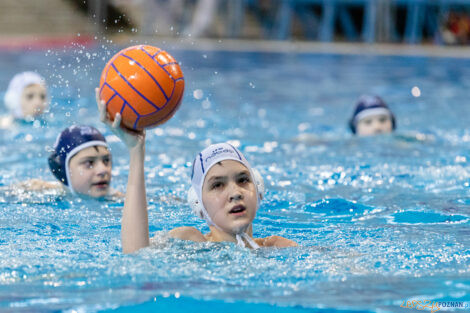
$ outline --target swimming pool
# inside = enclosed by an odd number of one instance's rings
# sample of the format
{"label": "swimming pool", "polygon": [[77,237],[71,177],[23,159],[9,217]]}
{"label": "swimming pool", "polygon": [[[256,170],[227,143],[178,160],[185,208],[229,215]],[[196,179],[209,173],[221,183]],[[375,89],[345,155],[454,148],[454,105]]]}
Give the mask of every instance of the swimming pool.
{"label": "swimming pool", "polygon": [[[6,88],[9,78],[20,69],[36,69],[48,79],[52,97],[51,112],[42,123],[20,124],[9,130],[0,130],[0,311],[13,312],[152,312],[159,311],[186,312],[214,311],[303,312],[338,311],[413,312],[400,307],[404,301],[421,300],[470,302],[470,188],[470,139],[468,93],[470,86],[470,59],[245,52],[190,51],[160,45],[181,61],[186,83],[185,97],[181,108],[167,124],[148,132],[146,168],[150,229],[158,238],[151,247],[131,256],[120,253],[120,222],[122,202],[78,200],[50,193],[38,194],[11,190],[10,184],[34,177],[53,180],[45,161],[58,132],[72,123],[93,124],[108,135],[114,159],[113,187],[123,191],[127,178],[127,151],[98,121],[92,93],[106,60],[122,47],[90,48],[77,46],[73,49],[22,53],[2,52],[0,84]],[[164,233],[176,226],[189,225],[208,230],[204,223],[193,216],[185,200],[189,185],[190,165],[195,153],[208,144],[232,139],[266,178],[267,194],[254,223],[254,236],[281,235],[299,242],[299,248],[249,250],[227,243],[191,243],[165,238]],[[361,139],[352,138],[346,126],[356,98],[363,93],[375,93],[382,96],[396,114],[398,127],[395,135]],[[417,86],[422,94],[416,98],[410,91]]]}

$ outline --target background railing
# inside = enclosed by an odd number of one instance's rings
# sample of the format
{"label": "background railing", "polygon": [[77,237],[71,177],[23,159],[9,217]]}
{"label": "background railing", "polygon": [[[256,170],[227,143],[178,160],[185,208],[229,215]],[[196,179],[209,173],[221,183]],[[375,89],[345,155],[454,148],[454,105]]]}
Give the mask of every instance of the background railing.
{"label": "background railing", "polygon": [[338,41],[358,41],[370,43],[381,42],[403,42],[414,44],[425,41],[439,44],[444,43],[442,33],[450,14],[457,13],[467,17],[470,10],[470,0],[174,0],[168,1],[160,0],[89,0],[89,14],[100,26],[106,17],[106,7],[112,4],[118,7],[129,16],[138,31],[146,35],[159,35],[205,37],[251,38],[284,40],[299,39],[325,42]]}

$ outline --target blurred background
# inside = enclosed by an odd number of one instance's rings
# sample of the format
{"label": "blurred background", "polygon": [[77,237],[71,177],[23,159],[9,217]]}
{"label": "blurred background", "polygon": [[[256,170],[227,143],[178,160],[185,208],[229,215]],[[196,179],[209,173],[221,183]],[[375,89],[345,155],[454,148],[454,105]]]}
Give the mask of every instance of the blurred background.
{"label": "blurred background", "polygon": [[39,1],[21,0],[0,0],[0,13],[1,45],[6,46],[20,45],[26,41],[38,38],[76,36],[86,40],[87,36],[94,36],[98,34],[115,35],[137,35],[167,37],[218,38],[335,42],[396,43],[444,45],[468,45],[470,38],[470,0],[167,0],[43,0]]}

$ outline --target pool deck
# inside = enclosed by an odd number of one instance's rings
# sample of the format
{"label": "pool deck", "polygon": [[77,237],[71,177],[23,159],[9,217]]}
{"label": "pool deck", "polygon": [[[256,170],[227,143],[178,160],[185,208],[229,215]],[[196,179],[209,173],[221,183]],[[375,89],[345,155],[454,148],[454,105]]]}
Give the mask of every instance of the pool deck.
{"label": "pool deck", "polygon": [[[121,35],[110,35],[106,37],[109,42],[122,45],[149,44],[172,49],[182,49],[202,51],[212,50],[217,51],[275,52],[280,53],[321,53],[330,54],[377,55],[413,56],[428,57],[470,58],[470,46],[443,46],[428,44],[415,45],[378,43],[374,44],[337,42],[329,43],[306,41],[247,40],[191,38],[161,37]],[[91,45],[96,44],[93,34],[81,34],[83,35],[41,36],[0,36],[0,51],[11,50],[25,50],[56,49],[71,46],[75,43],[83,45]]]}

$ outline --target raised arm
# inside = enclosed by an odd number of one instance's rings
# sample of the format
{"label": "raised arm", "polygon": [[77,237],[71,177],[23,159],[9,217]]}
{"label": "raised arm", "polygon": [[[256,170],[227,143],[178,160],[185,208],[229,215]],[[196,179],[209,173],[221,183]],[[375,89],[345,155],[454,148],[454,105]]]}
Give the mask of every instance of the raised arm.
{"label": "raised arm", "polygon": [[121,225],[121,236],[122,248],[124,253],[131,253],[139,249],[149,245],[149,230],[144,171],[145,145],[145,135],[135,146],[129,149],[130,155],[130,160],[128,180],[125,197],[123,215]]}
{"label": "raised arm", "polygon": [[145,147],[145,131],[138,132],[131,131],[120,127],[121,117],[118,112],[111,123],[107,113],[105,103],[99,99],[99,89],[96,89],[96,97],[101,121],[108,125],[115,135],[120,138],[128,148],[130,155],[129,173],[121,225],[121,237],[122,249],[124,253],[131,253],[149,245],[149,230],[144,171]]}

